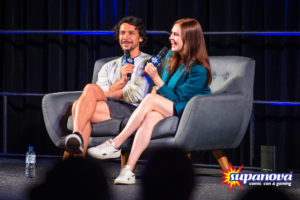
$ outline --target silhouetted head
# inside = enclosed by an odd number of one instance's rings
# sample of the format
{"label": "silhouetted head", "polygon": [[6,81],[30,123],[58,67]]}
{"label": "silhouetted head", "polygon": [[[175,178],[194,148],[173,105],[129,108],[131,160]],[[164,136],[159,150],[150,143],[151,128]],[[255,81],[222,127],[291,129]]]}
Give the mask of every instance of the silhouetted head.
{"label": "silhouetted head", "polygon": [[64,161],[61,161],[56,164],[52,170],[47,173],[45,181],[41,184],[31,190],[29,195],[30,199],[35,200],[48,199],[55,200],[59,199],[66,200],[70,199],[73,200],[92,199],[105,200],[109,199],[109,195],[108,186],[105,179],[103,170],[100,165],[92,161],[90,161],[80,158],[71,158]]}
{"label": "silhouetted head", "polygon": [[143,200],[154,200],[167,199],[178,200],[189,199],[194,185],[194,174],[192,165],[185,152],[177,148],[166,148],[158,150],[153,153],[147,164],[143,173]]}

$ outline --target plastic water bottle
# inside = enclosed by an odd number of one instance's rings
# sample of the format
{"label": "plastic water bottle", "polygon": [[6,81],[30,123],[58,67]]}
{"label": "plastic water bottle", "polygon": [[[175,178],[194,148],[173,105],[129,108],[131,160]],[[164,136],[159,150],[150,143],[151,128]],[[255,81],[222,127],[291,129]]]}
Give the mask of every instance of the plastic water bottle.
{"label": "plastic water bottle", "polygon": [[35,170],[36,156],[35,152],[33,150],[33,146],[29,146],[29,149],[26,153],[26,160],[25,177],[28,178],[34,178],[35,176]]}

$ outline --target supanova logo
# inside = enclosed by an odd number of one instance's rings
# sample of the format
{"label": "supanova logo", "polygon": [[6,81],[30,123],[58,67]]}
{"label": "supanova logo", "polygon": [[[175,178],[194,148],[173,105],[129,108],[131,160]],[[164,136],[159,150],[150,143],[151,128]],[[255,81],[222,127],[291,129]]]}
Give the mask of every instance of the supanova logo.
{"label": "supanova logo", "polygon": [[234,174],[233,172],[230,176],[230,181],[242,181],[243,184],[246,184],[252,182],[268,182],[272,181],[281,182],[292,182],[293,180],[293,174],[287,173],[256,173],[254,174],[250,173]]}
{"label": "supanova logo", "polygon": [[219,184],[225,184],[229,186],[229,191],[231,191],[233,187],[237,188],[237,186],[243,189],[242,185],[253,185],[258,186],[256,185],[262,186],[260,185],[267,186],[291,186],[293,179],[293,174],[291,173],[242,173],[241,170],[243,166],[243,165],[239,168],[238,169],[234,168],[232,168],[232,166],[229,162],[229,168],[230,169],[225,172],[220,170],[220,171],[224,176],[221,178],[225,179]]}

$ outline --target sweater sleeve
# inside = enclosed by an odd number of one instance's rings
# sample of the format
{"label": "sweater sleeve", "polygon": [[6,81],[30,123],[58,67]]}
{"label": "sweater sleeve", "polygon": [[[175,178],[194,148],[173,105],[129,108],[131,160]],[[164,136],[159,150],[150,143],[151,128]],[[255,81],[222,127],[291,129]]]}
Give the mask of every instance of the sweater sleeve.
{"label": "sweater sleeve", "polygon": [[100,86],[103,91],[109,91],[109,87],[112,83],[109,78],[109,72],[110,64],[111,66],[112,62],[107,62],[109,63],[105,63],[98,73],[98,78],[96,84]]}

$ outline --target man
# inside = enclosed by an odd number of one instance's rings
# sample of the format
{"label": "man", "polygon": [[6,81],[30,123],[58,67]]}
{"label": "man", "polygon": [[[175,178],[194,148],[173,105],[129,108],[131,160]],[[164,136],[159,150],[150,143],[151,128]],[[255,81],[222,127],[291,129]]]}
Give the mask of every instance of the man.
{"label": "man", "polygon": [[[87,84],[78,100],[74,102],[72,107],[73,133],[67,136],[65,144],[66,148],[65,157],[68,153],[73,154],[80,154],[81,156],[85,156],[87,150],[89,138],[91,134],[91,123],[98,123],[113,118],[120,118],[129,117],[139,103],[147,93],[149,84],[146,78],[142,76],[145,62],[149,59],[150,56],[140,51],[140,47],[146,42],[147,36],[145,31],[145,27],[141,19],[131,16],[122,18],[114,28],[116,35],[116,37],[123,51],[130,50],[130,57],[134,59],[134,64],[127,63],[122,65],[124,62],[123,57],[116,59],[105,64],[98,73],[98,80],[96,84]],[[128,79],[128,74],[131,74],[131,80]]]}

